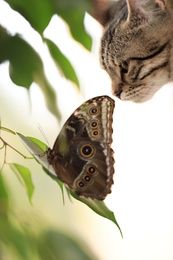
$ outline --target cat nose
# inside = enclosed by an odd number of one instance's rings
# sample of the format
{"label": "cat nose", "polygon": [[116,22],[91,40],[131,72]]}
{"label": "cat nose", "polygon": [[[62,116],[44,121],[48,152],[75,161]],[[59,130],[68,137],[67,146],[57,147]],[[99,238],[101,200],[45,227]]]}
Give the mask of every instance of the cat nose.
{"label": "cat nose", "polygon": [[116,96],[120,98],[120,96],[123,90],[124,84],[123,83],[119,83],[115,86],[112,86],[113,90],[113,94]]}

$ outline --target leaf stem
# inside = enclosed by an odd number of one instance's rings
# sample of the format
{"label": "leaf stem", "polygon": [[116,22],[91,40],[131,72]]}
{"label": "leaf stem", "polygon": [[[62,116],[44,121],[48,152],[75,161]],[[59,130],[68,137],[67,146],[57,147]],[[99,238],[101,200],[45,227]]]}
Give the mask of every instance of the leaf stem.
{"label": "leaf stem", "polygon": [[16,135],[16,133],[12,130],[8,128],[4,127],[1,126],[0,129],[2,130],[10,133]]}
{"label": "leaf stem", "polygon": [[[33,159],[33,157],[30,157],[26,156],[19,151],[15,148],[9,144],[1,137],[0,138],[0,139],[3,143],[3,145],[0,149],[2,149],[5,145],[5,158],[6,156],[6,146],[8,146],[17,153],[21,155],[24,159]],[[11,131],[11,133],[16,133],[12,131]],[[6,162],[5,160],[4,164]]]}

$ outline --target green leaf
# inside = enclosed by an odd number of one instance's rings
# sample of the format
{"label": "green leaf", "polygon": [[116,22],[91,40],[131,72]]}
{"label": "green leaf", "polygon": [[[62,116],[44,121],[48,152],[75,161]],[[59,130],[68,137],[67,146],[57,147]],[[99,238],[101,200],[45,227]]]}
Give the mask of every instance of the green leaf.
{"label": "green leaf", "polygon": [[[0,252],[1,250],[1,244],[3,249],[2,253],[3,259],[26,259],[24,260],[36,259],[34,253],[36,253],[35,246],[37,242],[34,236],[34,233],[32,233],[33,228],[31,228],[32,224],[31,222],[29,226],[29,228],[26,224],[23,230],[22,228],[23,224],[20,218],[18,220],[16,217],[16,213],[15,215],[12,211],[11,218],[12,219],[8,219],[5,221],[0,218]],[[30,221],[32,220],[31,216],[27,219]],[[3,255],[3,251],[8,254]],[[15,221],[17,221],[17,227],[16,225]],[[9,216],[11,212],[10,210],[9,214]],[[18,226],[19,226],[21,227],[19,229]]]}
{"label": "green leaf", "polygon": [[43,31],[47,26],[50,20],[54,14],[57,14],[63,18],[68,24],[72,33],[73,37],[78,41],[82,43],[86,48],[90,50],[92,41],[89,35],[85,31],[84,25],[83,23],[85,12],[91,10],[91,1],[89,0],[43,0],[32,1],[28,0],[5,0],[13,9],[17,11],[30,23],[32,27],[42,35]]}
{"label": "green leaf", "polygon": [[31,199],[34,191],[34,186],[32,181],[31,176],[29,169],[21,165],[13,163],[9,163],[10,167],[15,174],[18,179],[22,185],[23,185],[26,190],[30,203],[31,203]]}
{"label": "green leaf", "polygon": [[[59,180],[55,174],[53,167],[50,165],[48,165],[47,157],[47,153],[40,148],[37,144],[31,141],[32,140],[26,137],[21,134],[17,133],[17,134],[21,139],[25,146],[29,151],[43,167],[45,170],[46,168],[45,172],[55,181],[60,185],[61,181]],[[69,193],[76,199],[82,202],[92,209],[95,212],[101,216],[110,220],[117,226],[122,236],[122,232],[120,228],[120,227],[117,222],[113,212],[109,210],[103,201],[87,199],[86,198],[82,198],[73,193],[72,191],[68,189]]]}
{"label": "green leaf", "polygon": [[8,191],[3,178],[2,172],[0,170],[0,219],[3,218],[3,219],[5,218],[6,219],[8,211],[8,204],[9,198]]}
{"label": "green leaf", "polygon": [[[62,193],[62,198],[64,206],[65,205],[64,190],[64,185],[62,181],[57,178],[57,176],[55,176],[55,173],[51,173],[49,172],[50,170],[51,169],[47,170],[43,165],[43,170],[45,171],[47,175],[49,175],[50,178],[57,182],[60,188]],[[66,186],[65,187],[66,189]]]}
{"label": "green leaf", "polygon": [[81,43],[88,49],[90,50],[91,48],[92,41],[89,35],[85,33],[84,22],[84,18],[85,12],[90,11],[91,9],[91,5],[92,1],[86,0],[72,0],[74,1],[68,0],[65,0],[61,1],[57,1],[56,4],[56,11],[68,24],[70,28],[72,34],[75,39]]}
{"label": "green leaf", "polygon": [[70,194],[76,199],[84,203],[85,204],[95,212],[101,216],[110,220],[117,226],[120,232],[122,237],[123,237],[123,235],[120,227],[116,219],[115,218],[114,213],[108,209],[104,202],[99,200],[95,200],[83,198],[78,196],[74,193],[71,191],[70,190]]}
{"label": "green leaf", "polygon": [[34,29],[40,33],[42,33],[47,26],[51,18],[54,13],[54,1],[50,0],[39,0],[35,1],[25,0],[26,1],[20,0],[6,0],[6,1],[11,7],[12,8],[20,13],[31,25]]}
{"label": "green leaf", "polygon": [[58,118],[60,119],[60,113],[57,107],[56,93],[55,92],[45,76],[42,60],[36,51],[24,40],[18,35],[12,36],[9,34],[7,32],[4,28],[0,26],[0,51],[1,49],[0,56],[0,63],[5,62],[3,61],[9,60],[10,64],[10,76],[13,82],[18,85],[29,89],[32,83],[34,82],[38,84],[42,90],[47,104],[48,109]]}
{"label": "green leaf", "polygon": [[28,138],[34,143],[38,146],[44,151],[48,150],[47,149],[47,145],[41,141],[36,138],[32,137],[26,137]]}
{"label": "green leaf", "polygon": [[73,67],[69,61],[62,53],[56,45],[50,40],[45,38],[45,42],[47,43],[49,50],[59,69],[63,73],[65,77],[73,82],[79,87],[79,82],[77,76]]}
{"label": "green leaf", "polygon": [[[48,165],[47,156],[46,150],[43,150],[42,147],[43,142],[42,142],[35,138],[27,137],[19,133],[16,133],[17,135],[23,143],[24,145],[27,149],[40,164],[44,167],[50,171],[54,174],[54,171],[52,166],[51,168],[50,164],[48,169]],[[46,144],[43,146],[47,148]],[[38,145],[41,144],[41,146]]]}
{"label": "green leaf", "polygon": [[53,230],[49,230],[41,233],[37,244],[38,250],[40,257],[40,259],[45,260],[52,259],[63,260],[75,260],[79,259],[84,260],[94,260],[98,259],[92,252],[90,248],[80,239],[73,234],[73,238],[63,233]]}

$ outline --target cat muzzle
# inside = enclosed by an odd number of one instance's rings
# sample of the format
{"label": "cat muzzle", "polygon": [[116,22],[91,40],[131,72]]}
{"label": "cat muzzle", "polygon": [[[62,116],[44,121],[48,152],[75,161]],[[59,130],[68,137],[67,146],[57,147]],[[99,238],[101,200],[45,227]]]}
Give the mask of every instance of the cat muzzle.
{"label": "cat muzzle", "polygon": [[121,98],[121,94],[123,90],[124,84],[122,83],[117,84],[115,87],[115,84],[112,84],[112,94],[119,98]]}

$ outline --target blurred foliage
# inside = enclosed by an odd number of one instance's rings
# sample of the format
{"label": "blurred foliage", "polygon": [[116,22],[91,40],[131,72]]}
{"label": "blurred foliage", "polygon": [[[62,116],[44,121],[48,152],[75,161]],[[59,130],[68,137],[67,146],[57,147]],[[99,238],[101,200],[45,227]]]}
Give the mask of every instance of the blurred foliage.
{"label": "blurred foliage", "polygon": [[46,77],[44,72],[42,60],[33,48],[25,41],[18,35],[12,36],[1,26],[0,27],[0,63],[1,63],[7,60],[10,62],[9,72],[12,80],[15,84],[29,89],[32,83],[34,82],[38,84],[42,90],[47,104],[48,109],[58,118],[60,118],[60,114],[56,102],[56,94]]}
{"label": "blurred foliage", "polygon": [[[7,259],[28,260],[32,259],[53,260],[53,259],[60,260],[96,260],[96,257],[81,239],[80,239],[73,234],[73,238],[66,234],[55,230],[47,230],[44,226],[44,230],[38,225],[35,227],[32,220],[28,225],[20,219],[20,223],[16,220],[14,212],[10,205],[9,192],[4,181],[2,173],[0,175],[0,259],[4,260]],[[34,220],[34,216],[30,219]]]}
{"label": "blurred foliage", "polygon": [[40,258],[40,259],[45,260],[51,259],[60,260],[69,260],[67,259],[74,260],[95,260],[97,259],[87,246],[80,240],[73,235],[73,238],[68,235],[58,232],[51,230],[47,231],[43,232],[45,233],[40,234],[38,246],[38,250]]}
{"label": "blurred foliage", "polygon": [[49,39],[45,39],[46,44],[47,43],[50,53],[51,54],[53,59],[54,59],[57,66],[62,72],[65,76],[65,77],[73,82],[79,87],[79,82],[76,74],[75,71],[72,66],[68,59],[64,56],[57,46],[50,40]]}
{"label": "blurred foliage", "polygon": [[25,0],[26,1],[20,0],[5,0],[12,8],[20,13],[31,25],[35,30],[39,32],[41,36],[44,30],[47,26],[51,19],[54,14],[57,14],[65,20],[68,24],[70,28],[72,34],[75,39],[81,43],[88,49],[90,50],[91,46],[91,38],[86,34],[83,22],[85,13],[87,11],[89,12],[91,9],[91,5],[90,0],[72,0],[74,1],[68,0],[39,0],[35,1]]}
{"label": "blurred foliage", "polygon": [[[69,26],[73,37],[78,41],[86,48],[90,51],[92,42],[89,35],[85,32],[84,23],[84,18],[85,12],[91,9],[90,1],[88,0],[45,0],[32,1],[28,0],[5,0],[12,8],[20,13],[40,35],[45,43],[47,44],[51,55],[63,75],[74,83],[79,88],[79,82],[74,69],[70,62],[53,42],[44,38],[43,33],[54,14],[57,14],[66,21]],[[48,109],[59,119],[61,118],[57,104],[56,94],[46,77],[41,58],[35,50],[19,35],[12,36],[0,25],[0,63],[1,63],[7,60],[10,62],[10,77],[15,84],[29,89],[33,82],[37,83],[40,87],[45,97]]]}
{"label": "blurred foliage", "polygon": [[[28,259],[73,260],[82,260],[97,259],[90,249],[73,234],[73,238],[56,230],[50,230],[50,228],[44,226],[44,230],[39,226],[31,228],[32,220],[29,227],[16,218],[13,213],[13,205],[10,193],[4,180],[2,171],[0,173],[0,259]],[[46,43],[52,57],[63,76],[74,83],[80,89],[80,83],[73,67],[67,57],[62,54],[58,46],[43,36],[44,31],[48,25],[53,15],[57,14],[66,21],[70,29],[73,38],[83,45],[89,51],[92,43],[90,36],[86,33],[84,26],[84,18],[85,12],[91,10],[91,0],[39,0],[35,1],[27,0],[6,0],[7,3],[15,10],[21,14],[40,35],[44,43]],[[9,72],[11,79],[16,85],[29,89],[33,82],[37,83],[40,87],[44,95],[48,109],[54,114],[57,119],[61,117],[57,103],[56,93],[45,75],[42,59],[32,46],[22,38],[20,34],[12,35],[0,25],[0,63],[10,61]],[[34,188],[29,170],[23,166],[12,162],[10,166],[18,178],[20,182],[25,188],[30,202],[34,191]],[[107,209],[103,202],[95,202],[89,203],[86,201],[76,197],[87,205],[97,213],[113,221],[120,229],[112,212]],[[45,144],[36,143],[45,151]],[[62,183],[59,183],[62,190],[63,188]],[[34,138],[29,140],[34,141]]]}

